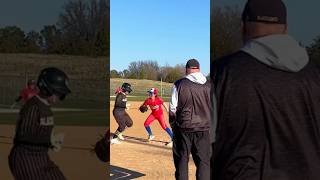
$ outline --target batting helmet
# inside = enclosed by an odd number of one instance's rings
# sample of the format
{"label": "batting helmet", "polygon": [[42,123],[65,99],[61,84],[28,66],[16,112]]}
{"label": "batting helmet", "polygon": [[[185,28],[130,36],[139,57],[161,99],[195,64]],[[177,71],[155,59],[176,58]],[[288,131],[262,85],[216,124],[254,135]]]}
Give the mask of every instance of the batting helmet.
{"label": "batting helmet", "polygon": [[149,94],[150,95],[158,95],[158,89],[156,88],[152,88],[147,91]]}
{"label": "batting helmet", "polygon": [[65,99],[66,95],[70,93],[72,93],[71,92],[68,86],[68,80],[69,80],[67,76],[64,72],[59,69],[52,67],[48,68],[46,68],[42,70],[38,78],[38,80],[37,85],[40,91],[40,94],[50,97],[49,96],[55,95],[58,96],[60,100],[61,100]]}
{"label": "batting helmet", "polygon": [[28,86],[31,85],[35,85],[36,83],[37,82],[33,79],[29,79],[31,80],[28,80],[27,84]]}
{"label": "batting helmet", "polygon": [[131,93],[132,92],[131,85],[132,84],[127,83],[123,83],[121,89],[124,91],[122,92],[126,92]]}

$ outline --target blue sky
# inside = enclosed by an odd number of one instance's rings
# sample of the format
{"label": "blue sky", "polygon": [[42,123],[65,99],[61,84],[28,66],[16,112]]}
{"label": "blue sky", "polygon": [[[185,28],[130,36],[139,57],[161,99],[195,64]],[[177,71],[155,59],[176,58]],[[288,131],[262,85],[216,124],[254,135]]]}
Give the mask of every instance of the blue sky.
{"label": "blue sky", "polygon": [[110,51],[111,69],[122,70],[127,68],[130,62],[140,60],[155,60],[162,66],[168,64],[172,66],[179,64],[185,64],[188,59],[193,58],[198,59],[201,65],[201,70],[207,75],[210,70],[210,0],[204,0],[198,1],[196,0],[111,0],[110,5],[110,29],[111,40]]}
{"label": "blue sky", "polygon": [[[296,0],[283,0],[287,6],[288,16],[288,20],[289,34],[293,36],[296,39],[301,42],[305,45],[309,45],[313,40],[315,38],[320,35],[320,25],[319,21],[320,13],[319,9],[320,5],[320,0],[310,0],[306,1]],[[218,6],[222,7],[226,5],[238,5],[242,11],[243,6],[247,0],[214,0],[214,6]]]}
{"label": "blue sky", "polygon": [[[209,26],[210,4],[209,0],[111,0],[111,68],[122,69],[126,68],[129,62],[139,60],[157,60],[161,66],[167,64],[172,65],[183,63],[190,58],[198,58],[202,65],[202,69],[207,73],[209,70],[209,46],[210,28]],[[11,25],[17,25],[26,31],[35,30],[39,31],[43,26],[56,23],[59,14],[62,10],[62,6],[68,0],[30,0],[26,1],[16,0],[2,0],[0,8],[0,27]],[[319,8],[320,4],[320,0],[308,0],[307,3],[300,0],[283,0],[287,5],[288,10],[289,28],[289,33],[297,39],[307,45],[311,43],[314,38],[320,35],[320,24],[318,21],[320,14]],[[214,5],[218,6],[233,5],[237,4],[242,9],[246,0],[214,0]]]}
{"label": "blue sky", "polygon": [[68,1],[66,0],[9,0],[1,0],[0,13],[0,27],[15,25],[21,28],[27,32],[34,30],[38,31],[42,29],[44,25],[50,25],[55,24],[58,18],[59,14],[62,10],[63,5]]}

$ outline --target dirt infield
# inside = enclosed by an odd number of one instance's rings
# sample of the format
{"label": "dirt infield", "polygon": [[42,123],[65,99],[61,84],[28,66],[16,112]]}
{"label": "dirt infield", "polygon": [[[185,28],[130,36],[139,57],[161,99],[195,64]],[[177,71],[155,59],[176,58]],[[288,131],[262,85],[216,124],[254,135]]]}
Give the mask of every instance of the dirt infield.
{"label": "dirt infield", "polygon": [[[99,162],[95,155],[90,152],[91,145],[95,143],[98,138],[98,135],[104,133],[106,129],[103,127],[88,127],[66,126],[56,126],[55,132],[61,132],[65,133],[65,139],[64,146],[61,152],[55,153],[49,153],[52,159],[60,168],[66,176],[68,180],[86,180],[90,179],[95,180],[104,180],[108,179],[109,175],[107,171],[107,164]],[[7,157],[10,151],[12,144],[12,137],[14,134],[14,125],[0,125],[0,159],[1,179],[6,180],[14,180],[9,170]]]}
{"label": "dirt infield", "polygon": [[[124,134],[127,139],[118,145],[111,145],[111,173],[118,173],[117,168],[122,168],[133,171],[140,174],[139,179],[163,179],[167,180],[174,179],[174,173],[175,169],[174,167],[171,149],[163,144],[171,139],[161,127],[157,121],[153,122],[151,126],[153,133],[156,137],[155,140],[150,143],[146,143],[147,134],[143,124],[150,112],[150,110],[146,113],[140,113],[138,108],[143,102],[127,102],[132,105],[128,111],[127,111],[133,120],[133,127],[126,130]],[[110,109],[110,124],[111,132],[115,131],[117,127],[114,117],[112,115],[112,111],[114,102],[111,102]],[[189,179],[195,179],[195,167],[191,157],[190,159],[189,168]],[[165,115],[168,116],[168,115],[165,111]],[[168,123],[168,118],[166,118],[166,119]],[[110,179],[116,179],[115,177]]]}

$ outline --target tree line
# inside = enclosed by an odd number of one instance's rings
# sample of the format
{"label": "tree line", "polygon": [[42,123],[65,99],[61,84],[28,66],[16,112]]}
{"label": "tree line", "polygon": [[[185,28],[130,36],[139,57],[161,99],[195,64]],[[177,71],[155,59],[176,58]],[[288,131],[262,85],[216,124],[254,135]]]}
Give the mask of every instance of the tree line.
{"label": "tree line", "polygon": [[32,53],[55,54],[77,55],[94,56],[105,56],[109,55],[109,30],[109,23],[106,22],[109,18],[109,0],[83,0],[71,1],[71,0],[64,4],[62,11],[59,15],[56,24],[46,25],[38,32],[34,30],[26,32],[17,26],[7,26],[0,29],[0,53]]}
{"label": "tree line", "polygon": [[[241,19],[241,9],[237,6],[227,6],[223,8],[219,7],[214,7],[211,16],[211,27],[214,27],[211,31],[211,61],[223,56],[230,54],[238,50],[242,45]],[[312,43],[306,46],[310,59],[310,60],[320,64],[320,35],[314,39]]]}
{"label": "tree line", "polygon": [[144,79],[160,81],[161,80],[165,82],[173,83],[174,82],[178,79],[182,78],[185,74],[185,67],[183,64],[179,64],[173,67],[168,65],[163,66],[159,66],[159,64],[155,61],[150,60],[146,60],[144,61],[135,61],[130,63],[127,69],[120,71],[114,70],[114,69],[110,71],[110,77],[112,78],[116,78],[137,79]]}

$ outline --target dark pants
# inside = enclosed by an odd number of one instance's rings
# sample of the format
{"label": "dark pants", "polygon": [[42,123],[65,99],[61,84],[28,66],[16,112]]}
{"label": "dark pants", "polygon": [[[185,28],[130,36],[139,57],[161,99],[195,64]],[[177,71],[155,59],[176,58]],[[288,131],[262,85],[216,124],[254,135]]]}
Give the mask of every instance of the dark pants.
{"label": "dark pants", "polygon": [[133,122],[129,115],[124,111],[126,110],[120,110],[114,109],[113,112],[113,116],[115,117],[116,121],[117,122],[119,127],[118,128],[117,130],[120,132],[123,132],[124,131],[126,127],[131,127],[133,124]]}
{"label": "dark pants", "polygon": [[67,180],[61,171],[49,157],[48,152],[43,151],[41,147],[20,145],[16,146],[16,144],[12,149],[10,153],[8,161],[9,161],[9,166],[12,174],[15,180]]}
{"label": "dark pants", "polygon": [[210,163],[211,163],[210,170],[210,174],[212,180],[213,178],[213,171],[214,157],[214,143],[211,143],[211,156]]}
{"label": "dark pants", "polygon": [[173,155],[175,167],[176,169],[175,176],[177,180],[188,180],[188,165],[190,152],[192,156],[197,169],[196,172],[196,180],[210,180],[210,138],[209,131],[199,132],[183,132],[178,129],[174,130],[173,143]]}

